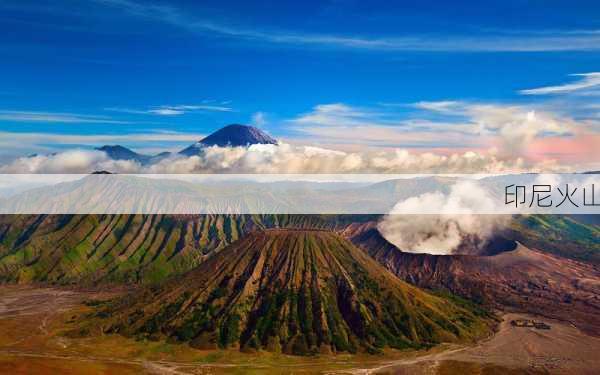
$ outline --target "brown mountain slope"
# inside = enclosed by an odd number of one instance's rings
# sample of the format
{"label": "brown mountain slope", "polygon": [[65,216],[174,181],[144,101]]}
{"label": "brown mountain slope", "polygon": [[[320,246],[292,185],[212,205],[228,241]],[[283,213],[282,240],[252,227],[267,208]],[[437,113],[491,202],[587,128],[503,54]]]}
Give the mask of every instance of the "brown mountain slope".
{"label": "brown mountain slope", "polygon": [[155,339],[165,337],[201,348],[238,347],[244,350],[262,349],[302,355],[318,352],[366,350],[373,353],[385,347],[403,348],[427,346],[444,341],[470,340],[488,331],[489,318],[486,313],[461,300],[429,294],[401,281],[344,238],[330,231],[308,230],[267,230],[252,233],[231,245],[193,270],[156,288],[150,288],[101,308],[97,315],[104,318],[100,323],[106,332]]}
{"label": "brown mountain slope", "polygon": [[493,256],[452,255],[448,256],[406,253],[399,250],[382,237],[375,227],[375,223],[350,226],[344,233],[353,243],[362,248],[387,269],[402,279],[420,287],[431,289],[445,289],[466,298],[477,301],[492,307],[536,314],[571,322],[588,333],[600,335],[600,269],[596,266],[529,249],[520,244],[515,250],[500,253]]}

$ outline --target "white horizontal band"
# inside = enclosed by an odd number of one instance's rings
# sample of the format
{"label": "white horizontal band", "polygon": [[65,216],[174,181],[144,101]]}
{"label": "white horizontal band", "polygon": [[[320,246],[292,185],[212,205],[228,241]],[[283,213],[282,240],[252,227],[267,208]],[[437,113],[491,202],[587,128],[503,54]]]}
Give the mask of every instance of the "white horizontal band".
{"label": "white horizontal band", "polygon": [[0,214],[420,214],[454,215],[459,214],[600,214],[600,174],[569,174],[465,175],[431,174],[411,175],[371,174],[173,174],[153,175],[97,174],[85,175],[63,174],[0,174]]}

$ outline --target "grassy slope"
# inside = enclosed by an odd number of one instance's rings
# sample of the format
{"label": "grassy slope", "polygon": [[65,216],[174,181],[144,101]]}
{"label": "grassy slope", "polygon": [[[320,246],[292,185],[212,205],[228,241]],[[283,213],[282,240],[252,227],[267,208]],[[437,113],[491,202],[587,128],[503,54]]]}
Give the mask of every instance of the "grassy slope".
{"label": "grassy slope", "polygon": [[[167,339],[176,342],[187,342],[196,348],[207,349],[238,347],[246,351],[263,350],[304,355],[320,352],[354,352],[363,350],[377,352],[386,347],[399,348],[417,348],[447,341],[471,340],[487,332],[489,319],[485,312],[443,296],[434,296],[402,282],[349,242],[332,232],[321,231],[271,230],[254,233],[233,244],[186,275],[172,280],[159,287],[149,288],[142,292],[99,308],[96,317],[108,332],[153,340]],[[92,318],[91,326],[98,326],[96,319]]]}
{"label": "grassy slope", "polygon": [[257,216],[239,215],[235,216],[213,215],[180,216],[146,215],[0,215],[0,280],[22,282],[37,281],[59,283],[112,282],[159,282],[171,276],[186,272],[201,262],[207,254],[221,249],[253,229],[266,227],[337,227],[350,218],[311,216]]}
{"label": "grassy slope", "polygon": [[600,226],[582,222],[574,218],[562,215],[529,215],[531,216],[522,217],[514,221],[511,230],[511,236],[525,245],[531,248],[535,248],[563,257],[588,262],[596,265],[600,264]]}

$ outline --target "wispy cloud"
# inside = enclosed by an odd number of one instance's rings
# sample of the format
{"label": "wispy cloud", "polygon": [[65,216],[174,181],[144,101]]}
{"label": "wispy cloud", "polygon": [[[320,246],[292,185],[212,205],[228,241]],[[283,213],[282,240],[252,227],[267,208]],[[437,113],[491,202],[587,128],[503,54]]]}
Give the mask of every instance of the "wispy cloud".
{"label": "wispy cloud", "polygon": [[185,111],[173,109],[171,108],[161,108],[157,109],[149,110],[148,113],[149,113],[162,116],[167,116],[180,115],[185,113]]}
{"label": "wispy cloud", "polygon": [[95,123],[118,124],[127,124],[131,122],[126,121],[116,120],[111,117],[72,113],[50,112],[24,111],[4,110],[0,110],[0,121],[27,122],[65,123]]}
{"label": "wispy cloud", "polygon": [[433,111],[446,114],[454,114],[460,111],[461,106],[462,108],[462,103],[457,101],[421,101],[413,104],[413,107],[419,109]]}
{"label": "wispy cloud", "polygon": [[577,81],[561,85],[541,87],[539,88],[529,89],[518,91],[522,94],[527,95],[537,95],[560,94],[565,94],[597,87],[600,86],[600,72],[589,72],[591,73],[575,74],[571,76],[580,77]]}
{"label": "wispy cloud", "polygon": [[387,105],[366,108],[356,107],[341,103],[320,105],[290,121],[294,130],[331,143],[361,143],[372,146],[414,148],[468,148],[487,149],[496,148],[500,153],[519,155],[527,155],[528,145],[535,140],[547,138],[563,138],[597,133],[593,123],[576,121],[572,118],[533,106],[487,103],[475,103],[460,101],[441,101],[437,102],[419,102],[399,108],[413,107],[418,110],[408,115],[394,107]]}
{"label": "wispy cloud", "polygon": [[168,116],[173,116],[182,115],[189,112],[234,112],[233,108],[227,106],[228,102],[222,102],[215,105],[208,104],[190,105],[166,105],[144,109],[135,109],[123,107],[110,107],[104,109],[109,111],[133,114]]}
{"label": "wispy cloud", "polygon": [[411,105],[395,105],[385,104],[368,107],[359,107],[341,103],[323,104],[315,106],[311,111],[303,114],[292,120],[292,124],[299,125],[298,129],[309,126],[357,128],[382,127],[392,129],[397,132],[420,131],[431,131],[436,133],[449,131],[456,132],[471,131],[462,127],[459,122],[433,121],[417,117],[409,117],[404,109],[409,106],[430,111],[438,111],[444,113],[453,108],[454,113],[463,113],[464,104],[460,102],[449,102],[421,102]]}
{"label": "wispy cloud", "polygon": [[212,20],[202,19],[189,14],[178,8],[171,6],[145,3],[128,0],[96,0],[96,2],[121,9],[129,14],[166,23],[185,30],[203,35],[212,34],[233,38],[250,40],[266,43],[331,47],[362,50],[466,52],[529,52],[552,51],[583,51],[600,50],[600,30],[571,30],[567,31],[553,30],[523,31],[517,32],[513,30],[505,31],[500,30],[476,37],[468,35],[426,35],[392,36],[373,38],[355,35],[356,36],[294,32],[284,30],[258,29],[228,26]]}
{"label": "wispy cloud", "polygon": [[251,120],[252,125],[259,127],[263,127],[264,126],[268,123],[267,116],[264,112],[260,111],[256,112],[252,115]]}
{"label": "wispy cloud", "polygon": [[0,145],[7,147],[12,142],[17,147],[21,147],[22,143],[33,144],[43,143],[46,144],[62,144],[97,145],[113,143],[154,142],[194,142],[204,137],[204,134],[187,133],[183,133],[168,131],[153,131],[155,132],[143,133],[109,134],[95,134],[91,135],[79,134],[34,133],[18,132],[0,132]]}
{"label": "wispy cloud", "polygon": [[374,107],[357,107],[342,103],[316,105],[311,111],[303,114],[289,121],[295,131],[326,142],[347,144],[360,143],[377,147],[436,148],[448,148],[477,147],[481,146],[481,139],[472,138],[473,131],[471,125],[454,122],[433,121],[417,118],[407,118],[405,113],[392,106],[386,105]]}

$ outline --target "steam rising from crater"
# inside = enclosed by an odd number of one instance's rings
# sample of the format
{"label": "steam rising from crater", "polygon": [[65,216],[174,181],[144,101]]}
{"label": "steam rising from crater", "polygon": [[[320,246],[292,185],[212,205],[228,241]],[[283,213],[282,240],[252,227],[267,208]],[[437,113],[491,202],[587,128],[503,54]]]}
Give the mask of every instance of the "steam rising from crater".
{"label": "steam rising from crater", "polygon": [[[462,253],[479,253],[496,231],[505,227],[510,220],[510,215],[477,214],[473,212],[501,212],[487,190],[474,181],[461,181],[450,187],[449,193],[439,192],[427,193],[404,200],[395,205],[393,209],[378,225],[378,229],[385,238],[403,251],[417,253],[425,253],[443,255]],[[408,212],[423,212],[423,215],[405,214]]]}

